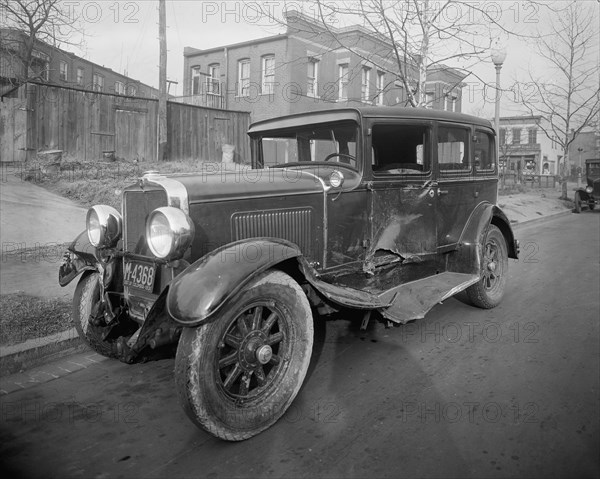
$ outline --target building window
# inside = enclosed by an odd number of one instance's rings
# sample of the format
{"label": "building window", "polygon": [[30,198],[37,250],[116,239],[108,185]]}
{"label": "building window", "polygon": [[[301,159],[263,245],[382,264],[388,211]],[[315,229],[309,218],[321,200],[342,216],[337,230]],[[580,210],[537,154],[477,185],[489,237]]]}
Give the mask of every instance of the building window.
{"label": "building window", "polygon": [[271,55],[262,57],[261,84],[261,93],[264,94],[269,94],[269,95],[274,93],[274,87],[275,59],[273,55]]}
{"label": "building window", "polygon": [[455,112],[456,110],[456,103],[457,97],[453,94],[448,94],[446,97],[446,110],[451,112]]}
{"label": "building window", "polygon": [[243,59],[238,62],[238,96],[249,96],[250,76],[250,59]]}
{"label": "building window", "polygon": [[382,72],[378,72],[377,81],[377,86],[378,94],[376,100],[376,104],[380,106],[384,106],[384,97],[383,93],[385,88],[385,74]]}
{"label": "building window", "polygon": [[115,93],[122,95],[125,93],[125,87],[123,83],[119,81],[116,81],[115,84]]}
{"label": "building window", "polygon": [[104,77],[101,75],[97,74],[93,74],[93,82],[92,86],[93,90],[98,91],[103,91],[104,87]]}
{"label": "building window", "polygon": [[515,144],[520,144],[521,140],[521,129],[517,128],[513,128],[512,131],[512,143]]}
{"label": "building window", "polygon": [[201,75],[200,68],[199,66],[195,66],[193,67],[192,68],[192,95],[196,95],[200,94],[200,81]]}
{"label": "building window", "polygon": [[338,100],[346,100],[348,97],[348,90],[349,72],[349,68],[348,64],[339,64],[339,73],[338,96]]}
{"label": "building window", "polygon": [[32,60],[29,72],[29,76],[47,81],[49,80],[49,56],[43,53],[33,50],[32,53]]}
{"label": "building window", "polygon": [[60,80],[67,81],[68,81],[68,65],[65,61],[60,61],[59,66],[59,76]]}
{"label": "building window", "polygon": [[500,128],[499,133],[499,144],[502,145],[506,145],[506,129],[504,128]]}
{"label": "building window", "polygon": [[128,85],[126,89],[129,96],[136,96],[137,94],[137,87],[134,85]]}
{"label": "building window", "polygon": [[211,94],[220,95],[220,64],[212,64],[208,66],[207,88],[207,92]]}
{"label": "building window", "polygon": [[318,97],[318,74],[319,60],[313,58],[309,58],[308,64],[307,77],[307,95],[313,97]]}
{"label": "building window", "polygon": [[369,89],[370,79],[370,73],[371,69],[367,67],[363,67],[361,74],[361,100],[364,102],[369,102],[369,97],[370,93]]}
{"label": "building window", "polygon": [[537,129],[533,128],[532,128],[528,130],[528,144],[536,144],[537,142]]}
{"label": "building window", "polygon": [[76,79],[77,85],[83,85],[84,81],[84,69],[80,67],[78,67],[77,70],[77,75]]}
{"label": "building window", "polygon": [[433,91],[429,91],[425,93],[425,108],[431,109],[433,108],[434,98],[434,93]]}

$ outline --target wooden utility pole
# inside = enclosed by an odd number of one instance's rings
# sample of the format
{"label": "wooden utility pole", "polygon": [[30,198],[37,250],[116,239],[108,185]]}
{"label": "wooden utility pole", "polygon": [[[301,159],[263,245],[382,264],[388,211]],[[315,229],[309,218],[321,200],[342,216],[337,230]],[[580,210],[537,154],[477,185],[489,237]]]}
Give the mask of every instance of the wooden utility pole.
{"label": "wooden utility pole", "polygon": [[159,0],[159,37],[160,47],[159,70],[159,94],[158,117],[158,161],[166,161],[167,145],[167,83],[166,79],[167,57],[166,28],[166,5],[165,0]]}

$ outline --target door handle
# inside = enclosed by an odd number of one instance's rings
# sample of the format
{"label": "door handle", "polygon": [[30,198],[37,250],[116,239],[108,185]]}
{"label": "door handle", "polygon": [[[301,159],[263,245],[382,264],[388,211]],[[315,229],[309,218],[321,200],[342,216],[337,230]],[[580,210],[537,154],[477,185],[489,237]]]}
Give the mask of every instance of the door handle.
{"label": "door handle", "polygon": [[449,193],[449,190],[444,190],[438,189],[437,192],[438,196],[445,195]]}

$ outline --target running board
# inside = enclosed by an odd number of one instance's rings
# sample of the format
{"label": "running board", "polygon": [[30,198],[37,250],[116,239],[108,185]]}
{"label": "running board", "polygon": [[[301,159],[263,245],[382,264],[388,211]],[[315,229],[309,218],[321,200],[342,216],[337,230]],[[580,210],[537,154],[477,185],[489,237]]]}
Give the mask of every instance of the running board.
{"label": "running board", "polygon": [[423,318],[428,311],[438,303],[454,295],[479,281],[480,275],[446,272],[404,284],[380,294],[379,298],[382,303],[391,303],[390,307],[380,310],[383,316],[392,321],[404,324],[412,320]]}

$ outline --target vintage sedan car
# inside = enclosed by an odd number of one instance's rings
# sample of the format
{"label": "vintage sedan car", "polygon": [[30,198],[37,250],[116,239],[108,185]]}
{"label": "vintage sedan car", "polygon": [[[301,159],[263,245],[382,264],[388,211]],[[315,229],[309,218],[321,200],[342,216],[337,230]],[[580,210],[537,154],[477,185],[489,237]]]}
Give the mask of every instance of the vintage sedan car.
{"label": "vintage sedan car", "polygon": [[150,171],[122,192],[122,213],[102,204],[87,211],[87,229],[70,246],[59,273],[62,286],[81,274],[74,298],[74,320],[81,337],[99,353],[131,362],[150,349],[169,344],[177,345],[175,379],[180,401],[192,421],[211,434],[227,440],[246,440],[276,423],[293,401],[306,376],[313,346],[314,326],[335,311],[363,310],[362,327],[375,318],[390,326],[422,318],[434,305],[465,289],[474,306],[491,309],[502,300],[507,280],[508,258],[518,258],[518,245],[508,220],[497,206],[497,150],[495,134],[489,121],[466,115],[425,109],[374,107],[313,112],[256,122],[249,129],[253,166],[229,169],[208,163],[195,174],[166,176]]}
{"label": "vintage sedan car", "polygon": [[583,206],[588,206],[590,210],[594,210],[597,203],[600,202],[600,159],[588,159],[586,162],[586,176],[587,186],[585,187],[577,188],[574,195],[574,212],[579,213],[581,212]]}

